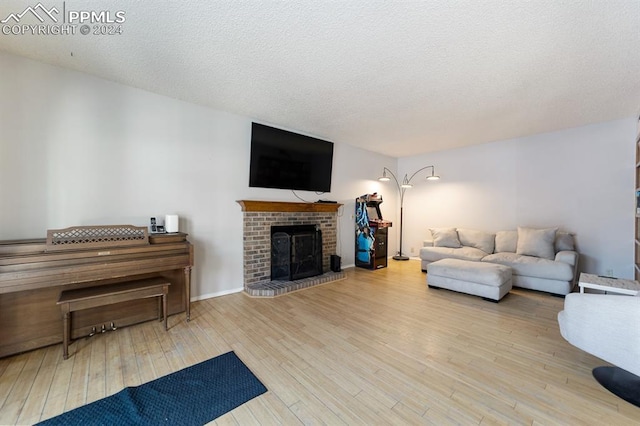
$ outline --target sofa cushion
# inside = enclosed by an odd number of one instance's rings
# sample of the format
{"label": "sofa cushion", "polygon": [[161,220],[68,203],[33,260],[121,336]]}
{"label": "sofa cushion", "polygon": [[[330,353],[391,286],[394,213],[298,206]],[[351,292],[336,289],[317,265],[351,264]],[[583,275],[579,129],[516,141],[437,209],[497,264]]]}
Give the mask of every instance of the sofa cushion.
{"label": "sofa cushion", "polygon": [[420,258],[425,261],[432,262],[448,258],[478,261],[489,254],[481,250],[471,247],[452,248],[444,247],[423,247],[420,251]]}
{"label": "sofa cushion", "polygon": [[463,246],[473,247],[481,250],[487,253],[493,253],[495,242],[495,234],[477,230],[458,228],[457,231],[460,243]]}
{"label": "sofa cushion", "polygon": [[432,234],[434,242],[434,247],[439,247],[460,248],[461,244],[457,233],[456,228],[436,228],[430,230]]}
{"label": "sofa cushion", "polygon": [[495,253],[506,252],[515,253],[517,248],[518,232],[514,230],[512,231],[497,231],[495,238]]}
{"label": "sofa cushion", "polygon": [[555,243],[555,252],[564,251],[574,251],[575,249],[574,239],[573,235],[567,232],[558,231],[556,234]]}
{"label": "sofa cushion", "polygon": [[539,229],[528,228],[522,227],[518,227],[518,237],[517,241],[516,254],[529,256],[533,256],[553,260],[555,255],[555,249],[554,244],[557,232],[557,228]]}
{"label": "sofa cushion", "polygon": [[573,267],[567,263],[559,262],[538,257],[528,256],[505,252],[487,255],[481,261],[500,264],[512,267],[514,275],[528,276],[563,281],[569,281],[573,279]]}

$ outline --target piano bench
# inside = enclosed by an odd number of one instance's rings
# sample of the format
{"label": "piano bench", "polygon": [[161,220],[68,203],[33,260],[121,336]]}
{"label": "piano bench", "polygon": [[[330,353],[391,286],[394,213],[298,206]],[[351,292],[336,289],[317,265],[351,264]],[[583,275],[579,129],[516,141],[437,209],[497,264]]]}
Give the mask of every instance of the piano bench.
{"label": "piano bench", "polygon": [[163,278],[152,278],[113,284],[102,285],[72,290],[62,291],[57,304],[61,306],[63,318],[63,358],[68,360],[68,347],[70,342],[71,328],[71,312],[133,300],[151,297],[159,297],[158,314],[159,321],[164,319],[164,327],[167,331],[167,299],[170,282]]}

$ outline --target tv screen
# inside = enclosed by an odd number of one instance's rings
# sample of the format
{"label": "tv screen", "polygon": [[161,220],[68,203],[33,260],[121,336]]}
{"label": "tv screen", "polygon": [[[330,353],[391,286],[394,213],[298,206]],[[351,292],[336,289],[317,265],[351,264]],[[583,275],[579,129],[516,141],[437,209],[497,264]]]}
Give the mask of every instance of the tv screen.
{"label": "tv screen", "polygon": [[255,187],[313,191],[320,192],[330,192],[331,187],[332,160],[334,143],[252,122],[250,172],[250,187]]}

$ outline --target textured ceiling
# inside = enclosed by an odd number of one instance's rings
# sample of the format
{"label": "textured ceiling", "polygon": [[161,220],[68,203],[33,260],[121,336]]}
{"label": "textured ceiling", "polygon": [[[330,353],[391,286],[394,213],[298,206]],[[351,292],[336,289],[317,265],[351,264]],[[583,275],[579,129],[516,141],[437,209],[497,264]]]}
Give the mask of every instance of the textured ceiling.
{"label": "textured ceiling", "polygon": [[[505,0],[377,1],[371,0],[323,1],[194,0],[186,1],[41,1],[45,9],[57,8],[60,16],[73,10],[126,12],[121,35],[0,35],[0,50],[87,73],[137,88],[247,116],[280,127],[398,157],[539,133],[632,116],[640,112],[640,0],[555,0],[509,1]],[[0,20],[37,5],[37,1],[1,0]],[[39,24],[34,15],[22,15],[20,24]]]}

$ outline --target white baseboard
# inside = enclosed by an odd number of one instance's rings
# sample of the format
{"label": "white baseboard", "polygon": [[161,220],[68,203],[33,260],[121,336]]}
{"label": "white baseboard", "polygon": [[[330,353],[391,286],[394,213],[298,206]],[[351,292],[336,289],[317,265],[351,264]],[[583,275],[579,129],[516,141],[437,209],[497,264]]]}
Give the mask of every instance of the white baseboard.
{"label": "white baseboard", "polygon": [[242,287],[240,288],[232,289],[219,292],[211,293],[206,294],[191,298],[191,302],[193,302],[221,296],[242,292],[245,289]]}

